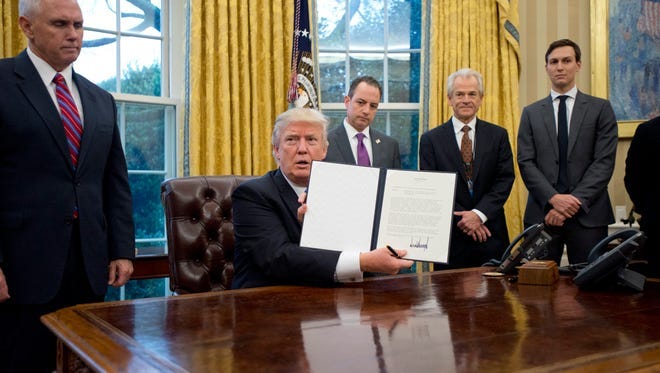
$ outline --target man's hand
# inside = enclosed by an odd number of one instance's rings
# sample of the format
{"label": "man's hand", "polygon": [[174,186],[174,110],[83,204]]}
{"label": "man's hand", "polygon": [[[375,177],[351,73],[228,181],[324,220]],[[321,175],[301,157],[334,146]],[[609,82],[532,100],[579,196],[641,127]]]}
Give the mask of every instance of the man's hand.
{"label": "man's hand", "polygon": [[[375,250],[363,253],[360,254],[360,270],[364,272],[373,272],[391,274],[397,274],[402,269],[410,268],[414,262],[410,260],[402,259],[398,259],[392,255],[392,254],[386,247],[382,247]],[[407,255],[407,251],[402,249],[396,250],[396,251],[400,258]]]}
{"label": "man's hand", "polygon": [[454,212],[454,216],[460,216],[461,218],[458,223],[457,226],[463,233],[469,236],[474,240],[480,242],[485,242],[491,235],[491,233],[487,227],[483,223],[480,218],[475,212],[471,211],[458,211]]}
{"label": "man's hand", "polygon": [[555,194],[550,198],[549,202],[555,210],[566,218],[570,218],[574,216],[579,210],[581,206],[581,201],[577,198],[570,194]]}
{"label": "man's hand", "polygon": [[0,268],[0,303],[1,303],[9,299],[10,297],[6,280],[2,270]]}
{"label": "man's hand", "polygon": [[565,216],[555,209],[553,207],[546,215],[544,219],[545,224],[549,226],[562,226],[566,220],[566,216]]}
{"label": "man's hand", "polygon": [[298,200],[298,202],[302,205],[298,208],[297,213],[297,215],[299,222],[303,223],[304,215],[306,212],[307,208],[306,203],[306,199],[307,193],[303,192],[300,196]]}
{"label": "man's hand", "polygon": [[115,287],[120,287],[126,284],[130,278],[133,272],[133,264],[131,260],[125,259],[119,259],[112,261],[109,265],[109,270],[108,285]]}

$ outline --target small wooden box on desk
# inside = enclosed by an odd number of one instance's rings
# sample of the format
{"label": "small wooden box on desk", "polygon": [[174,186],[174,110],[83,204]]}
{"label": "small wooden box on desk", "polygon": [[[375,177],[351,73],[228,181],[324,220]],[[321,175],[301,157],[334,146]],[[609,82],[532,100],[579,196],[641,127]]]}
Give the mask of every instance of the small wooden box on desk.
{"label": "small wooden box on desk", "polygon": [[551,260],[532,260],[519,267],[518,278],[518,283],[522,284],[543,285],[553,285],[559,278],[558,268],[556,262]]}

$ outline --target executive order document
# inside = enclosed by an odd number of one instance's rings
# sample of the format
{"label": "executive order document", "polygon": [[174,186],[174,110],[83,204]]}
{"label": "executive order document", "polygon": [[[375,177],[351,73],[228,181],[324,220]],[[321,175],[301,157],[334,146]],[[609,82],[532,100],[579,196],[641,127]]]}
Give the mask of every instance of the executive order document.
{"label": "executive order document", "polygon": [[312,166],[307,199],[307,211],[304,220],[300,246],[342,251],[348,250],[365,252],[385,245],[408,250],[407,259],[446,263],[448,257],[456,177],[455,173],[382,169],[315,161]]}

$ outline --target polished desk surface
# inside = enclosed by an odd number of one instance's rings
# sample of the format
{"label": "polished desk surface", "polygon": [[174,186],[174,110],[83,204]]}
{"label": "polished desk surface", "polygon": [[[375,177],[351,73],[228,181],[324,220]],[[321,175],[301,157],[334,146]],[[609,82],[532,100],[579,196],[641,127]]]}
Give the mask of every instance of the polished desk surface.
{"label": "polished desk surface", "polygon": [[567,371],[614,371],[632,369],[660,368],[660,282],[647,281],[644,292],[616,291],[589,292],[578,290],[569,277],[563,277],[553,286],[522,285],[500,278],[482,277],[483,268],[470,269],[373,278],[361,283],[332,288],[296,287],[274,287],[82,305],[61,310],[43,317],[44,323],[57,335],[65,349],[97,371],[136,372],[154,371],[227,372],[382,372]]}

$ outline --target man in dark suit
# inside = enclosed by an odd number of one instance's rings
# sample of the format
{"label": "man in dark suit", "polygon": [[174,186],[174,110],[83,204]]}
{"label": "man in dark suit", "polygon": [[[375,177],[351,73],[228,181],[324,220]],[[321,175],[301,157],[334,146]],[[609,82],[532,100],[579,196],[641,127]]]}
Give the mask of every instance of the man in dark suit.
{"label": "man in dark suit", "polygon": [[[390,168],[401,168],[399,145],[397,140],[370,127],[375,117],[382,94],[382,89],[378,81],[369,76],[360,76],[352,81],[347,95],[344,99],[347,115],[342,124],[328,132],[329,145],[325,161],[347,164],[355,164],[367,166]],[[361,141],[367,156],[362,162],[360,155]]]}
{"label": "man in dark suit", "polygon": [[518,163],[523,180],[529,192],[524,219],[524,226],[545,222],[546,230],[554,236],[547,253],[559,264],[566,244],[569,263],[573,264],[586,262],[590,250],[607,235],[607,225],[615,222],[607,188],[614,168],[617,142],[617,123],[610,103],[606,100],[590,96],[577,90],[575,78],[581,67],[581,54],[579,46],[571,40],[561,39],[550,44],[545,56],[546,68],[552,87],[550,95],[524,108],[521,118],[518,136]]}
{"label": "man in dark suit", "polygon": [[514,179],[513,158],[507,132],[504,128],[477,118],[477,112],[482,102],[484,93],[482,76],[478,71],[464,68],[448,76],[447,91],[447,98],[453,110],[453,116],[445,123],[421,135],[419,153],[420,169],[457,173],[457,180],[452,233],[448,263],[446,265],[436,264],[435,268],[458,268],[479,266],[492,259],[500,259],[509,243],[507,226],[503,207],[511,191]]}
{"label": "man in dark suit", "polygon": [[646,260],[647,264],[643,270],[644,274],[650,277],[660,277],[660,243],[658,239],[660,235],[660,194],[657,190],[657,185],[654,167],[660,158],[660,115],[650,120],[640,124],[636,130],[627,154],[624,182],[628,193],[634,205],[634,210],[642,216],[639,221],[640,229],[646,234],[647,239],[642,250],[642,259]]}
{"label": "man in dark suit", "polygon": [[[77,59],[82,43],[83,16],[76,0],[20,0],[19,25],[28,39],[28,48],[17,56],[0,61],[0,193],[0,371],[53,371],[55,367],[55,337],[40,323],[39,316],[63,307],[85,302],[102,301],[108,285],[120,286],[127,282],[133,270],[134,244],[134,229],[127,171],[116,120],[116,107],[112,96],[73,71],[71,64]],[[65,124],[77,123],[82,126],[82,137],[78,147],[74,139],[65,135]],[[57,72],[64,77],[65,89],[62,82],[53,82]]]}
{"label": "man in dark suit", "polygon": [[[232,288],[243,288],[284,284],[300,284],[329,285],[339,282],[360,280],[364,271],[395,274],[401,269],[410,267],[413,262],[409,260],[397,259],[384,247],[360,253],[323,250],[299,246],[302,228],[301,220],[306,210],[304,199],[313,160],[324,160],[327,150],[327,117],[314,109],[294,108],[280,115],[276,120],[272,136],[273,155],[280,167],[260,177],[243,183],[232,193],[232,202],[235,242],[234,277],[232,283]],[[400,257],[406,255],[406,250],[396,250]]]}

